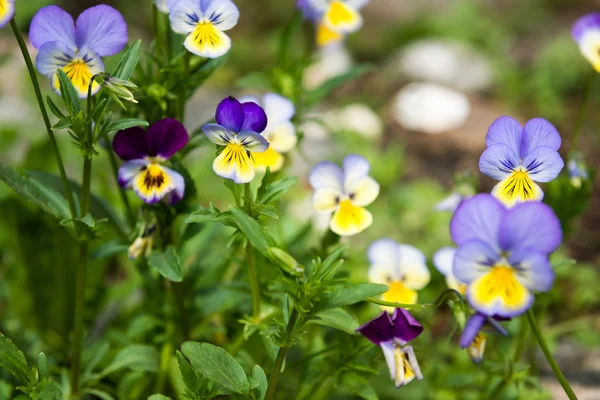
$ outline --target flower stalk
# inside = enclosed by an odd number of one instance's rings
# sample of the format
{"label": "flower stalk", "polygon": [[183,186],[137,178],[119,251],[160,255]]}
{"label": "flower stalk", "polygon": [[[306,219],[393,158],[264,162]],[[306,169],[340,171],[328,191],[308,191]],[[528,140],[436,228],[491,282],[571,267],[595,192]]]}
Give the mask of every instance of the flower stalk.
{"label": "flower stalk", "polygon": [[270,376],[267,392],[265,396],[265,400],[269,400],[273,398],[276,390],[283,363],[287,352],[294,342],[293,334],[299,317],[298,312],[295,307],[292,311],[286,328],[284,340],[285,340],[284,345],[280,347]]}
{"label": "flower stalk", "polygon": [[420,310],[438,308],[445,303],[450,300],[454,300],[459,303],[463,304],[464,302],[459,292],[453,289],[448,289],[442,293],[434,303],[426,304],[406,304],[386,301],[371,297],[367,298],[366,300],[371,303],[383,306],[398,308],[411,309],[422,309]]}

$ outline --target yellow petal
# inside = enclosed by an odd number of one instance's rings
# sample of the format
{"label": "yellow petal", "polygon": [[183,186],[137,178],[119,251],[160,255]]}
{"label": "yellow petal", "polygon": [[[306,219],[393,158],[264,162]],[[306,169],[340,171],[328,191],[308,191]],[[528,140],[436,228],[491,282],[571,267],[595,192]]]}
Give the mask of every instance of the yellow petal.
{"label": "yellow petal", "polygon": [[506,266],[495,266],[487,273],[470,284],[467,289],[467,296],[474,307],[480,311],[485,311],[490,315],[498,314],[503,315],[518,315],[525,311],[531,303],[532,299],[532,294],[516,278],[513,268]]}
{"label": "yellow petal", "polygon": [[339,208],[334,214],[330,224],[330,227],[333,232],[341,236],[350,236],[359,233],[370,226],[372,223],[372,214],[362,207],[358,207],[352,204],[350,200],[346,199],[341,201],[339,204]]}
{"label": "yellow petal", "polygon": [[382,295],[382,300],[392,302],[407,304],[414,304],[417,302],[418,296],[417,292],[408,288],[403,282],[399,281],[389,283],[389,290]]}
{"label": "yellow petal", "polygon": [[285,160],[284,156],[278,152],[274,150],[272,144],[266,151],[262,152],[257,152],[252,154],[252,163],[255,169],[259,171],[265,171],[267,167],[270,167],[271,172],[277,172],[283,167]]}
{"label": "yellow petal", "polygon": [[327,27],[324,23],[319,23],[317,27],[317,36],[316,34],[317,45],[320,47],[325,47],[331,44],[339,42],[344,39],[344,35],[340,33],[335,32]]}
{"label": "yellow petal", "polygon": [[231,48],[231,39],[224,33],[220,30],[214,27],[212,23],[208,22],[198,24],[193,32],[189,34],[184,43],[185,47],[191,52],[202,57],[215,58],[222,56]]}
{"label": "yellow petal", "polygon": [[151,204],[159,201],[168,193],[175,189],[175,185],[172,179],[159,164],[153,163],[144,168],[133,180],[132,186],[137,195],[146,202]]}
{"label": "yellow petal", "polygon": [[330,29],[335,32],[344,33],[351,33],[357,31],[361,27],[363,22],[362,17],[359,12],[350,7],[342,1],[334,0],[331,3],[323,18],[323,22]]}
{"label": "yellow petal", "polygon": [[536,183],[532,181],[525,169],[521,168],[516,170],[509,176],[498,183],[492,191],[492,195],[497,198],[508,207],[511,207],[518,203],[530,201],[540,201],[543,197],[543,192],[540,187]]}
{"label": "yellow petal", "polygon": [[216,174],[222,177],[234,180],[237,183],[247,183],[253,180],[255,176],[255,172],[247,153],[243,146],[235,144],[229,144],[217,157],[213,163],[213,169]]}
{"label": "yellow petal", "polygon": [[[89,84],[93,76],[100,71],[92,71],[86,62],[81,59],[75,59],[65,66],[63,70],[77,91],[80,97],[87,98]],[[56,91],[60,91],[60,85],[57,74],[53,75],[53,86]],[[93,82],[91,95],[94,95],[100,89],[100,85],[95,81]]]}

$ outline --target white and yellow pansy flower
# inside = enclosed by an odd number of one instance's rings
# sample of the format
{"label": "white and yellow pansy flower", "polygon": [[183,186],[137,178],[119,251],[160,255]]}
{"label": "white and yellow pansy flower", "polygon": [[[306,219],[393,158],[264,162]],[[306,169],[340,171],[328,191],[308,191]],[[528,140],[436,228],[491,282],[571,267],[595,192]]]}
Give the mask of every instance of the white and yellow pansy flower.
{"label": "white and yellow pansy flower", "polygon": [[2,27],[8,23],[12,18],[14,16],[15,8],[14,4],[14,0],[0,0],[0,27]]}
{"label": "white and yellow pansy flower", "polygon": [[384,238],[374,242],[369,246],[367,254],[370,264],[369,273],[369,282],[389,285],[389,290],[383,294],[382,300],[392,302],[407,304],[417,303],[418,295],[417,291],[423,289],[430,281],[430,272],[427,267],[425,255],[418,249],[410,245],[398,243],[392,239]]}
{"label": "white and yellow pansy flower", "polygon": [[368,3],[368,0],[309,0],[309,4],[322,16],[321,21],[324,26],[335,33],[342,34],[349,34],[357,31],[363,26],[363,19],[359,11],[362,7]]}
{"label": "white and yellow pansy flower", "polygon": [[330,222],[330,229],[335,233],[341,236],[351,236],[361,232],[372,224],[372,214],[364,208],[373,202],[379,194],[379,184],[368,175],[370,166],[366,159],[358,155],[348,155],[343,162],[343,169],[333,162],[323,162],[315,166],[310,173],[309,180],[311,185],[315,191],[313,197],[313,208],[319,213],[334,213]]}
{"label": "white and yellow pansy flower", "polygon": [[445,277],[447,285],[450,289],[454,289],[464,296],[466,289],[466,284],[457,279],[452,271],[454,259],[457,249],[453,247],[443,247],[436,252],[433,256],[433,263],[440,273],[442,273]]}

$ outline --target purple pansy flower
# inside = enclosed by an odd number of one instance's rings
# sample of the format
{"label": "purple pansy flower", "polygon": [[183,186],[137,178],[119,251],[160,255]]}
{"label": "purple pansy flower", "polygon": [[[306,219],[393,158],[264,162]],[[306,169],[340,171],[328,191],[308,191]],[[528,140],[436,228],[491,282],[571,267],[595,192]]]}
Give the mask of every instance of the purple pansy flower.
{"label": "purple pansy flower", "polygon": [[493,122],[488,131],[486,138],[487,149],[483,153],[479,161],[479,167],[482,173],[500,181],[493,189],[492,194],[509,207],[521,202],[532,201],[540,201],[543,197],[543,191],[535,182],[547,182],[556,178],[563,168],[564,163],[557,150],[561,147],[561,138],[555,127],[549,122],[542,118],[536,118],[528,121],[523,128],[515,119],[504,115]]}
{"label": "purple pansy flower", "polygon": [[480,313],[474,313],[466,324],[460,340],[460,344],[463,349],[467,349],[468,354],[472,361],[479,364],[482,361],[485,350],[486,342],[487,338],[485,334],[481,332],[484,324],[487,324],[491,326],[499,333],[504,336],[508,336],[508,332],[499,324],[497,320],[506,320],[506,318],[494,317],[489,317]]}
{"label": "purple pansy flower", "polygon": [[586,14],[577,20],[572,29],[572,36],[579,46],[581,52],[584,56],[592,65],[596,71],[600,72],[600,13],[596,12],[594,13]]}
{"label": "purple pansy flower", "polygon": [[509,210],[490,194],[479,194],[465,201],[459,206],[450,223],[451,237],[459,247],[454,259],[453,272],[457,279],[467,284],[466,297],[472,307],[479,312],[488,316],[512,317],[522,314],[531,307],[534,299],[533,292],[546,292],[551,288],[554,278],[554,273],[547,256],[561,244],[562,234],[560,222],[550,207],[540,202],[521,203]]}
{"label": "purple pansy flower", "polygon": [[119,184],[125,188],[132,188],[143,201],[149,204],[153,204],[164,198],[168,203],[173,204],[181,200],[184,196],[185,186],[184,178],[178,173],[164,165],[165,161],[186,145],[189,137],[187,131],[179,121],[167,118],[156,122],[150,126],[147,132],[139,127],[130,128],[119,132],[115,135],[113,142],[113,148],[115,152],[125,163],[120,167],[118,175]]}
{"label": "purple pansy flower", "polygon": [[[31,24],[29,37],[33,46],[39,50],[36,61],[38,71],[52,80],[52,86],[56,92],[60,92],[57,70],[62,69],[70,79],[81,98],[87,98],[88,88],[92,77],[104,71],[104,65],[101,57],[114,55],[123,49],[128,39],[128,30],[123,16],[115,9],[106,5],[98,5],[85,10],[74,22],[72,17],[60,7],[52,5],[40,9],[34,17]],[[101,87],[95,81],[92,86],[92,94],[96,93]]]}
{"label": "purple pansy flower", "polygon": [[216,110],[216,123],[205,124],[202,128],[205,135],[214,143],[220,146],[225,146],[222,152],[218,155],[213,164],[213,169],[216,174],[224,178],[230,179],[237,183],[247,183],[253,180],[255,176],[255,171],[250,157],[252,152],[265,152],[269,147],[269,143],[260,133],[264,131],[267,125],[267,117],[265,112],[260,106],[253,102],[240,103],[236,98],[230,96],[221,101]]}
{"label": "purple pansy flower", "polygon": [[5,26],[13,18],[15,11],[14,0],[0,0],[0,27]]}
{"label": "purple pansy flower", "polygon": [[188,35],[184,43],[187,50],[202,57],[214,58],[224,55],[231,47],[231,39],[223,32],[232,28],[237,24],[239,17],[239,10],[231,0],[166,0],[166,7],[169,11],[169,16],[172,30],[179,34]]}
{"label": "purple pansy flower", "polygon": [[363,335],[374,344],[382,348],[390,373],[391,378],[395,383],[396,387],[400,387],[407,384],[416,377],[419,380],[423,378],[413,348],[407,344],[421,334],[423,330],[422,326],[407,310],[400,308],[396,308],[392,316],[385,311],[376,318],[356,330]]}

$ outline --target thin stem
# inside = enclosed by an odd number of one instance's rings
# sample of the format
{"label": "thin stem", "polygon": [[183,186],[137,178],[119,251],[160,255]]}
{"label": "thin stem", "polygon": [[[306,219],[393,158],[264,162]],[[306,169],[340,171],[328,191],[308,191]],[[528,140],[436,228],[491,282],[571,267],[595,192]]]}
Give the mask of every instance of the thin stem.
{"label": "thin stem", "polygon": [[521,324],[517,340],[515,347],[515,352],[512,360],[516,363],[520,361],[521,356],[524,350],[527,339],[529,329],[529,326],[525,318],[521,318]]}
{"label": "thin stem", "polygon": [[284,346],[280,347],[270,376],[267,392],[265,396],[265,400],[269,400],[273,398],[276,390],[283,363],[288,350],[292,346],[294,339],[292,335],[299,317],[299,314],[295,307],[291,313],[285,333],[285,337],[286,341]]}
{"label": "thin stem", "polygon": [[557,379],[570,400],[577,400],[576,396],[562,372],[553,357],[547,345],[538,325],[534,315],[531,309],[529,309],[526,314],[532,331],[540,347],[552,369]]}
{"label": "thin stem", "polygon": [[183,62],[183,71],[182,78],[183,76],[183,81],[180,87],[180,91],[178,97],[178,112],[177,116],[180,121],[183,122],[185,117],[185,106],[187,98],[187,76],[189,72],[190,57],[190,53],[186,51],[184,55]]}
{"label": "thin stem", "polygon": [[108,141],[108,137],[104,136],[107,141],[107,151],[112,172],[112,174],[118,187],[119,193],[122,201],[125,207],[127,219],[131,226],[131,227],[135,227],[136,218],[126,193],[124,189],[119,185],[118,180],[118,172],[119,170],[117,162],[114,151],[111,144]]}
{"label": "thin stem", "polygon": [[425,309],[438,308],[449,300],[454,298],[458,303],[463,303],[463,299],[459,292],[453,289],[448,289],[439,296],[437,300],[433,303],[427,304],[408,304],[392,302],[385,301],[370,297],[366,299],[369,302],[380,305],[385,306],[398,308],[413,309]]}
{"label": "thin stem", "polygon": [[258,322],[260,319],[260,311],[261,307],[260,305],[261,301],[260,288],[257,275],[256,267],[254,261],[254,249],[252,245],[248,242],[246,249],[246,256],[250,278],[252,298],[252,302],[253,316],[254,320]]}
{"label": "thin stem", "polygon": [[188,316],[185,305],[185,288],[182,282],[173,282],[171,286],[180,318],[181,324],[181,328],[184,341],[189,339],[190,330],[190,326]]}
{"label": "thin stem", "polygon": [[503,378],[495,387],[494,389],[487,398],[487,399],[492,400],[496,399],[501,393],[505,387],[508,382],[508,378]]}
{"label": "thin stem", "polygon": [[74,399],[78,398],[81,354],[83,338],[83,332],[84,324],[83,317],[85,305],[85,287],[87,271],[88,244],[85,240],[79,243],[79,264],[76,277],[76,292],[74,318],[73,349],[71,359],[71,395]]}
{"label": "thin stem", "polygon": [[576,150],[579,138],[583,127],[583,123],[585,118],[586,109],[590,99],[593,86],[597,73],[595,70],[593,70],[587,81],[585,86],[584,93],[575,124],[574,132],[570,142],[569,151],[572,152]]}
{"label": "thin stem", "polygon": [[71,216],[74,219],[77,215],[73,193],[71,190],[57,142],[52,130],[50,122],[42,96],[35,69],[34,67],[25,42],[13,17],[11,21],[11,26],[26,64],[27,68],[34,90],[36,97],[52,147],[56,160],[63,185]]}

